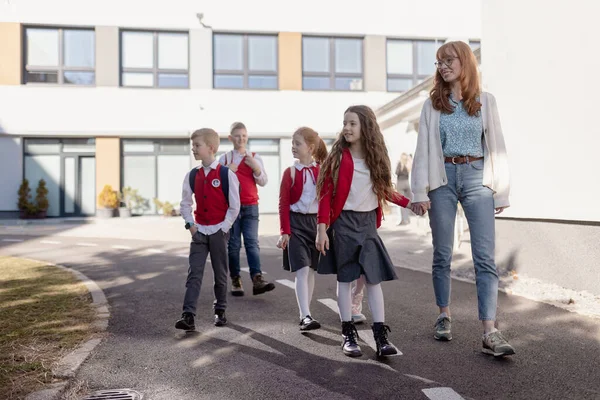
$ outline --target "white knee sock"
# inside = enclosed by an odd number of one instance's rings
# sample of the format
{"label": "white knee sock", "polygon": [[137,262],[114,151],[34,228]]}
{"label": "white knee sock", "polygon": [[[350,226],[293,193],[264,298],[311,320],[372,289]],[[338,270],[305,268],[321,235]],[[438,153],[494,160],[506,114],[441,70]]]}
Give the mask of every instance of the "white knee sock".
{"label": "white knee sock", "polygon": [[352,293],[351,282],[337,282],[337,299],[340,316],[342,321],[351,321],[352,317]]}
{"label": "white knee sock", "polygon": [[381,284],[372,285],[367,283],[366,285],[367,289],[368,301],[369,305],[373,318],[373,322],[385,322],[384,299]]}
{"label": "white knee sock", "polygon": [[[310,267],[303,267],[296,272],[295,283],[295,290],[300,314],[300,318],[304,318],[305,316],[310,315],[310,307],[309,309],[310,301],[310,284],[309,286]],[[314,275],[313,277],[313,286],[314,284]]]}

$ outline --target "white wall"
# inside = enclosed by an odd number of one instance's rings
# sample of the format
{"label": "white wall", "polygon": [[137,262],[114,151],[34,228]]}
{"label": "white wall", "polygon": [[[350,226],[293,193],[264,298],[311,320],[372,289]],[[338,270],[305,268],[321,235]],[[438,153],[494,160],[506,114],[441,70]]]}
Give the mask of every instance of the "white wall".
{"label": "white wall", "polygon": [[[0,186],[3,190],[0,190],[0,211],[12,211],[17,210],[18,194],[18,190],[23,178],[23,158],[22,141],[20,138],[0,137],[0,172]],[[2,121],[0,121],[0,130],[2,127]]]}
{"label": "white wall", "polygon": [[[341,125],[344,109],[353,104],[366,104],[375,108],[398,96],[394,93],[276,91],[188,90],[109,88],[11,86],[2,86],[0,90],[0,106],[3,129],[6,133],[24,135],[60,135],[101,136],[105,135],[132,136],[188,137],[189,133],[200,127],[210,127],[221,133],[227,133],[232,121],[243,121],[253,136],[276,137],[289,135],[300,126],[310,126],[324,136],[336,134]],[[35,109],[35,118],[31,117]]]}
{"label": "white wall", "polygon": [[372,0],[367,3],[361,0],[306,0],[302,2],[294,2],[275,0],[233,0],[225,1],[203,0],[98,0],[94,1],[68,0],[49,1],[45,0],[13,0],[0,2],[0,20],[31,23],[89,25],[111,25],[137,27],[183,29],[199,28],[199,24],[196,13],[205,13],[204,22],[216,30],[254,31],[259,30],[269,32],[289,31],[319,33],[325,32],[440,37],[438,36],[480,37],[480,0],[457,0],[450,2],[443,0],[416,1],[412,0]]}
{"label": "white wall", "polygon": [[600,3],[596,1],[578,0],[551,3],[538,1],[504,0],[486,0],[483,5],[482,22],[482,68],[484,87],[496,96],[506,140],[512,175],[511,206],[503,215],[515,217],[600,221],[598,174],[598,149],[600,145],[600,132],[598,114],[600,83],[598,76],[600,60],[596,35],[592,33],[600,12]]}

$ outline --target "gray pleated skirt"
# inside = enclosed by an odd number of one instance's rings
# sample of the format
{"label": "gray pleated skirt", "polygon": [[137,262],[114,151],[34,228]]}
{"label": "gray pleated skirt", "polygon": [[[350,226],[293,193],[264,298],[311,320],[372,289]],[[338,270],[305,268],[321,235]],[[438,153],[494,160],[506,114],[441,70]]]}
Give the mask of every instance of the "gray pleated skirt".
{"label": "gray pleated skirt", "polygon": [[321,274],[337,274],[337,282],[351,282],[359,278],[361,274],[365,275],[368,284],[377,284],[381,282],[397,279],[395,269],[383,242],[377,233],[377,214],[374,210],[369,212],[343,211],[333,224],[328,231],[330,249],[325,256],[320,257],[317,271]]}
{"label": "gray pleated skirt", "polygon": [[290,212],[290,220],[291,236],[287,247],[283,252],[283,268],[288,271],[295,272],[304,267],[308,266],[316,270],[318,265],[319,255],[315,245],[317,228],[317,214],[306,214]]}

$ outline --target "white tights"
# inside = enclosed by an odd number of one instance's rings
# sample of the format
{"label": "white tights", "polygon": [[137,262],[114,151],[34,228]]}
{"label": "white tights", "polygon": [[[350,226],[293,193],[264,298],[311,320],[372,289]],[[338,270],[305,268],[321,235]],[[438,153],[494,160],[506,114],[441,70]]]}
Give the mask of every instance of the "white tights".
{"label": "white tights", "polygon": [[307,266],[300,269],[296,272],[295,283],[295,290],[301,319],[308,315],[311,315],[310,310],[310,304],[314,290],[315,276],[315,270]]}
{"label": "white tights", "polygon": [[[373,322],[385,322],[384,301],[381,284],[377,284],[373,285],[368,283],[366,285],[369,306],[373,317]],[[350,321],[352,317],[352,293],[351,282],[337,282],[338,304],[340,315],[342,321]]]}

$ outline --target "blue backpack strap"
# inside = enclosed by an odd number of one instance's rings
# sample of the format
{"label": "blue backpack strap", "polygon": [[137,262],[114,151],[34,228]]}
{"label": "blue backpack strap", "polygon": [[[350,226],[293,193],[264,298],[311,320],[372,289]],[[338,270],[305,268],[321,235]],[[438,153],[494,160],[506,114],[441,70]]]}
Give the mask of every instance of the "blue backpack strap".
{"label": "blue backpack strap", "polygon": [[195,181],[198,170],[197,168],[194,168],[190,171],[189,176],[189,183],[192,193],[194,193],[195,187]]}
{"label": "blue backpack strap", "polygon": [[229,172],[229,168],[225,166],[221,165],[219,171],[219,175],[220,177],[222,190],[228,205],[229,207],[229,178],[228,174]]}

